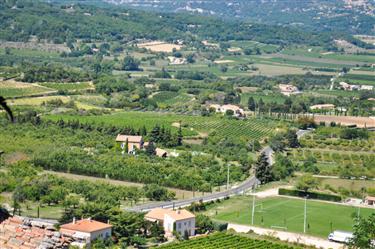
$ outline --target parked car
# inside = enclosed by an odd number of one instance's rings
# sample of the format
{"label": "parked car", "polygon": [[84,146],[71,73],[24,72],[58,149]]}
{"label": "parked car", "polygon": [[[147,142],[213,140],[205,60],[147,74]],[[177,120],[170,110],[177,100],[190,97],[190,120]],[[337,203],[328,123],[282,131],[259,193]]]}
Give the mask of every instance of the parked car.
{"label": "parked car", "polygon": [[344,231],[335,231],[331,233],[330,233],[328,237],[328,240],[332,241],[337,242],[348,244],[353,237],[353,233]]}

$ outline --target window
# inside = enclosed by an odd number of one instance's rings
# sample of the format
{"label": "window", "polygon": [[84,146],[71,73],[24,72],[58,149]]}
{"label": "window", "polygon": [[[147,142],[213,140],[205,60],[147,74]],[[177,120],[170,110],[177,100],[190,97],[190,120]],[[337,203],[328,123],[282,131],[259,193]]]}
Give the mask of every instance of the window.
{"label": "window", "polygon": [[181,223],[178,223],[178,229],[181,229]]}
{"label": "window", "polygon": [[191,225],[191,221],[188,222],[189,228]]}

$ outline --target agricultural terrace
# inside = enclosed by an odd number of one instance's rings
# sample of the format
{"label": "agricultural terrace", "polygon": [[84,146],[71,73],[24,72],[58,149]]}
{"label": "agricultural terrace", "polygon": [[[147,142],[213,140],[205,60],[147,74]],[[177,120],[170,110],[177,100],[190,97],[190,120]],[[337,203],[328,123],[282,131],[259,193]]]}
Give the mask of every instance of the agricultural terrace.
{"label": "agricultural terrace", "polygon": [[0,96],[7,97],[18,97],[35,95],[40,94],[44,94],[54,92],[56,90],[46,87],[35,84],[25,83],[19,82],[12,80],[2,81],[0,78]]}
{"label": "agricultural terrace", "polygon": [[77,91],[91,89],[95,89],[92,83],[90,82],[78,82],[76,83],[39,83],[39,85],[43,86],[57,90],[62,91]]}
{"label": "agricultural terrace", "polygon": [[249,249],[256,248],[263,249],[261,248],[276,249],[286,249],[301,248],[289,246],[285,244],[249,238],[242,235],[237,235],[225,233],[217,233],[211,235],[200,237],[182,242],[178,242],[159,247],[165,249],[225,249],[229,248],[244,249]]}
{"label": "agricultural terrace", "polygon": [[115,113],[110,115],[94,116],[64,115],[53,115],[44,117],[56,121],[60,119],[67,120],[79,120],[82,122],[112,125],[119,127],[129,126],[138,129],[144,126],[149,130],[158,125],[177,130],[180,120],[182,123],[183,131],[186,136],[195,136],[199,135],[203,137],[209,134],[214,134],[220,137],[230,137],[247,140],[250,139],[256,139],[261,140],[271,135],[278,127],[282,128],[285,123],[266,119],[262,119],[250,118],[246,120],[241,120],[229,119],[225,117],[205,117],[173,114],[144,112],[122,112],[120,113]]}
{"label": "agricultural terrace", "polygon": [[[334,204],[311,200],[307,200],[307,234],[320,237],[326,238],[331,231],[336,230],[340,230],[351,231],[354,223],[353,219],[359,212],[361,216],[366,217],[375,212],[375,209],[363,208],[359,209],[354,207],[340,204]],[[256,199],[255,206],[254,225],[267,228],[283,229],[284,231],[303,233],[304,200],[300,199],[281,197],[269,197],[271,198]],[[227,222],[246,225],[251,225],[252,203],[252,196],[239,196],[223,202],[215,204],[209,208],[206,214],[217,220]]]}

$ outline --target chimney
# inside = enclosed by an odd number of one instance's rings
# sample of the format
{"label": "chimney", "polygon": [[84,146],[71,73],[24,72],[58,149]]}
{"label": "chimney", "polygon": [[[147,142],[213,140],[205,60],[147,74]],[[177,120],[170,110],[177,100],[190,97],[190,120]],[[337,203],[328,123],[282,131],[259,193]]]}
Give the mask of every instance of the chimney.
{"label": "chimney", "polygon": [[76,224],[76,219],[77,218],[73,217],[73,222],[71,223]]}
{"label": "chimney", "polygon": [[108,218],[107,223],[108,224],[110,224],[110,220]]}

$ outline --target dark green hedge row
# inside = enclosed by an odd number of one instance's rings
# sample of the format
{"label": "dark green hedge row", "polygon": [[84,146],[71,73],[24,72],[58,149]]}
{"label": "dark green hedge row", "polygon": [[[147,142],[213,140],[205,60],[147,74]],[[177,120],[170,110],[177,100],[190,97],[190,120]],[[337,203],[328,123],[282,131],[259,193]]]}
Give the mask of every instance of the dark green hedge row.
{"label": "dark green hedge row", "polygon": [[299,190],[284,189],[280,188],[278,192],[280,196],[281,195],[284,195],[300,197],[304,197],[308,196],[309,199],[315,199],[324,200],[328,201],[341,202],[342,199],[341,196],[323,193],[310,192],[306,192]]}

